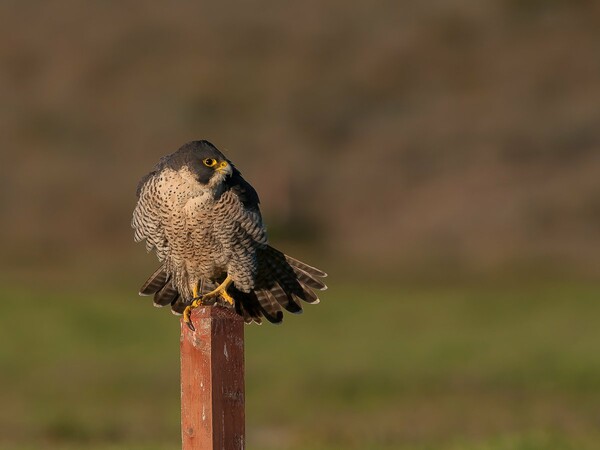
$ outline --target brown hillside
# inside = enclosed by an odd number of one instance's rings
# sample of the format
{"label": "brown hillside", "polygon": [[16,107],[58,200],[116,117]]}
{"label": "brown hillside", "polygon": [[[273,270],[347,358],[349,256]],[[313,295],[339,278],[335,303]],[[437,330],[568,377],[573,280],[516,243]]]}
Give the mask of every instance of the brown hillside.
{"label": "brown hillside", "polygon": [[131,249],[130,215],[137,181],[159,157],[191,139],[206,138],[225,150],[259,191],[273,237],[321,245],[336,255],[380,266],[450,264],[454,267],[493,269],[516,263],[536,262],[598,273],[600,262],[600,9],[594,1],[498,1],[453,0],[448,2],[386,1],[227,2],[209,8],[196,2],[178,3],[177,9],[163,2],[3,2],[0,8],[0,132],[3,138],[0,185],[1,242],[7,266],[26,266],[29,261],[64,261],[102,251]]}

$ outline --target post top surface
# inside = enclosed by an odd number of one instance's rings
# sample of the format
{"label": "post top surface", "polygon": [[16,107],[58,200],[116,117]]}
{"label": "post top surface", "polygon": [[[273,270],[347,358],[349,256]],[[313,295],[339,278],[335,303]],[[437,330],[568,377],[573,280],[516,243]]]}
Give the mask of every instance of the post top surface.
{"label": "post top surface", "polygon": [[192,312],[192,322],[195,318],[197,320],[211,318],[209,319],[230,320],[238,320],[243,321],[243,318],[235,312],[232,308],[219,305],[213,305],[209,306],[202,306],[195,308]]}

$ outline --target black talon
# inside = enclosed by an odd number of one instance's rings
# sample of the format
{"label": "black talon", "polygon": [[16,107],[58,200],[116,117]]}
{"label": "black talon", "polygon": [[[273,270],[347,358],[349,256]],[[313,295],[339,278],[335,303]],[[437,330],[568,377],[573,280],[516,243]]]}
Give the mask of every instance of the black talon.
{"label": "black talon", "polygon": [[195,331],[195,328],[191,320],[191,319],[190,317],[190,321],[186,323],[188,327],[191,331]]}

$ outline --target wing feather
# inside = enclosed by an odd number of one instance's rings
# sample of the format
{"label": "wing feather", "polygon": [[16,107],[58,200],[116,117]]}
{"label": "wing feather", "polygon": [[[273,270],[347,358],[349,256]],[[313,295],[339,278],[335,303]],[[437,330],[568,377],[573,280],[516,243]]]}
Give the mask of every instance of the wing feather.
{"label": "wing feather", "polygon": [[169,250],[164,228],[161,222],[161,202],[160,198],[157,194],[158,172],[153,171],[141,180],[137,190],[138,196],[138,201],[134,210],[132,222],[131,224],[134,229],[134,238],[137,243],[146,239],[146,248],[148,252],[155,248],[160,261],[162,261]]}

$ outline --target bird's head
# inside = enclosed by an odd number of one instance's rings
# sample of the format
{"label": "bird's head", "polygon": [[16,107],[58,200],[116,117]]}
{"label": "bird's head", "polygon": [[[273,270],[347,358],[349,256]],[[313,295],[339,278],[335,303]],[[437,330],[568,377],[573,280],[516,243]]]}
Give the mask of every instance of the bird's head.
{"label": "bird's head", "polygon": [[180,148],[177,153],[181,153],[184,158],[185,165],[192,174],[195,180],[202,185],[210,189],[214,189],[223,183],[227,178],[233,174],[235,169],[231,162],[215,147],[209,141],[193,141]]}
{"label": "bird's head", "polygon": [[191,167],[195,174],[198,182],[211,188],[213,188],[224,182],[227,177],[231,176],[233,172],[233,168],[231,164],[218,150],[214,149],[214,151],[202,151],[195,155],[199,161],[195,161]]}

